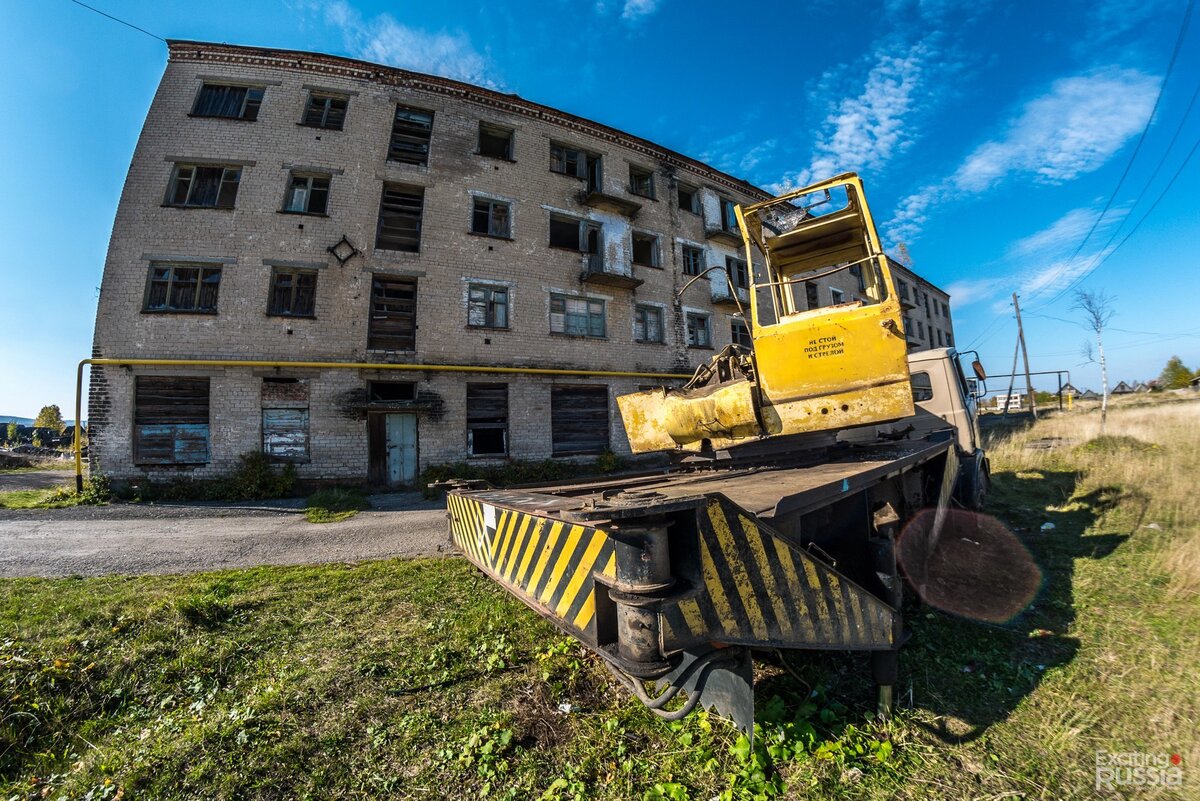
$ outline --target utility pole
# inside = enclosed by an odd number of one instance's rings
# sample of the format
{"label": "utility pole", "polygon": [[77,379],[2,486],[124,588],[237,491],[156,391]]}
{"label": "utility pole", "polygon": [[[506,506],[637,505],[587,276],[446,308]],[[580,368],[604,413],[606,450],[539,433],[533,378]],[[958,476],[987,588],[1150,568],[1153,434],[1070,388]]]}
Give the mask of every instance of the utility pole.
{"label": "utility pole", "polygon": [[[1020,349],[1023,355],[1028,397],[1033,418],[1037,420],[1037,411],[1035,394],[1032,386],[1026,342],[1023,333],[1023,329],[1019,306],[1018,296],[1016,292],[1013,292],[1012,297],[1018,328],[1018,341]],[[1014,373],[1015,371],[1015,359],[1014,361]]]}

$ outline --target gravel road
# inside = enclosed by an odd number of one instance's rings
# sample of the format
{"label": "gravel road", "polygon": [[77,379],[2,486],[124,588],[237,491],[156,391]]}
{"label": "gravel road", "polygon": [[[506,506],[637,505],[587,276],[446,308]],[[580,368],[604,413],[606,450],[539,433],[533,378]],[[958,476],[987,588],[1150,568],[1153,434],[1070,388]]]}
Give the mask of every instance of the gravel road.
{"label": "gravel road", "polygon": [[454,552],[448,543],[444,507],[413,492],[372,496],[373,508],[341,523],[311,524],[304,519],[300,500],[249,504],[136,504],[44,510],[0,510],[0,577],[167,573],[185,573],[236,567],[347,562],[402,556],[423,556]]}

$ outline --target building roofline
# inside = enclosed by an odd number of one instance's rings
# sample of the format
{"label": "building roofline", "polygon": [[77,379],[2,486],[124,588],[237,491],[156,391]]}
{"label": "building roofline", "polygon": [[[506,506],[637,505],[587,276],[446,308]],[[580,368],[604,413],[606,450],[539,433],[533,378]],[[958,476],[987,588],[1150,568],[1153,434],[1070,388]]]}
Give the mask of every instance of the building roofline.
{"label": "building roofline", "polygon": [[352,58],[307,51],[174,39],[167,39],[169,61],[191,61],[248,65],[331,75],[395,86],[405,86],[457,97],[501,110],[555,123],[629,148],[645,155],[700,174],[712,182],[763,200],[773,197],[768,191],[693,158],[610,126],[523,98],[461,81]]}
{"label": "building roofline", "polygon": [[912,276],[917,280],[940,292],[948,298],[952,296],[948,292],[916,272],[911,268],[904,265],[888,254],[887,258],[890,266],[900,268]]}

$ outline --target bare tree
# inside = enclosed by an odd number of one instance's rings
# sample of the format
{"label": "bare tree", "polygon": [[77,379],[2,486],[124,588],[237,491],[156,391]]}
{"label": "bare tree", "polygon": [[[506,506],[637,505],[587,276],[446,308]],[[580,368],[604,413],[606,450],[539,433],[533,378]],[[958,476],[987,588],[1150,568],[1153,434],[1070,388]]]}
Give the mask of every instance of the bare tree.
{"label": "bare tree", "polygon": [[[1102,338],[1103,331],[1115,312],[1113,305],[1116,299],[1103,292],[1076,290],[1074,294],[1075,302],[1072,308],[1083,313],[1086,325],[1095,333],[1098,358],[1101,371],[1102,383],[1101,410],[1101,434],[1105,431],[1108,399],[1107,367]],[[1090,342],[1086,351],[1090,361]]]}

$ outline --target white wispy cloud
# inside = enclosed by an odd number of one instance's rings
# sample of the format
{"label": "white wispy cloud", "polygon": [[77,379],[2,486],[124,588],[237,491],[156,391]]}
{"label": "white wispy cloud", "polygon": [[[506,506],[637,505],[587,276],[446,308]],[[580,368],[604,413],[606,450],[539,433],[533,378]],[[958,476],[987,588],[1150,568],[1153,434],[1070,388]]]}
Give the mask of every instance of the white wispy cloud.
{"label": "white wispy cloud", "polygon": [[386,13],[368,19],[344,0],[335,0],[327,3],[313,4],[308,7],[322,14],[326,22],[340,30],[347,50],[355,57],[375,62],[495,88],[503,86],[495,69],[486,56],[476,50],[467,36],[461,33],[429,32],[405,25]]}
{"label": "white wispy cloud", "polygon": [[621,16],[622,19],[631,22],[635,22],[654,13],[660,4],[660,0],[625,0]]}
{"label": "white wispy cloud", "polygon": [[953,176],[952,181],[956,187],[973,192],[983,191],[1011,174],[1026,174],[1043,183],[1061,183],[1102,166],[1130,138],[1142,129],[1153,107],[1159,79],[1136,70],[1112,67],[1055,81],[1048,92],[1028,102],[999,138],[986,142],[969,155]]}
{"label": "white wispy cloud", "polygon": [[[883,230],[890,242],[910,242],[919,235],[932,210],[939,204],[981,194],[1008,180],[1023,179],[1046,184],[1060,184],[1102,167],[1144,127],[1153,107],[1160,78],[1132,69],[1109,67],[1057,80],[1045,92],[1022,105],[1003,126],[1003,133],[975,148],[947,178],[924,187],[901,200]],[[1080,225],[1080,219],[1058,221],[1062,225]]]}
{"label": "white wispy cloud", "polygon": [[992,297],[997,289],[1004,283],[1002,278],[993,277],[980,279],[964,279],[953,282],[947,286],[946,290],[953,300],[955,308],[958,309],[976,302],[987,299]]}

